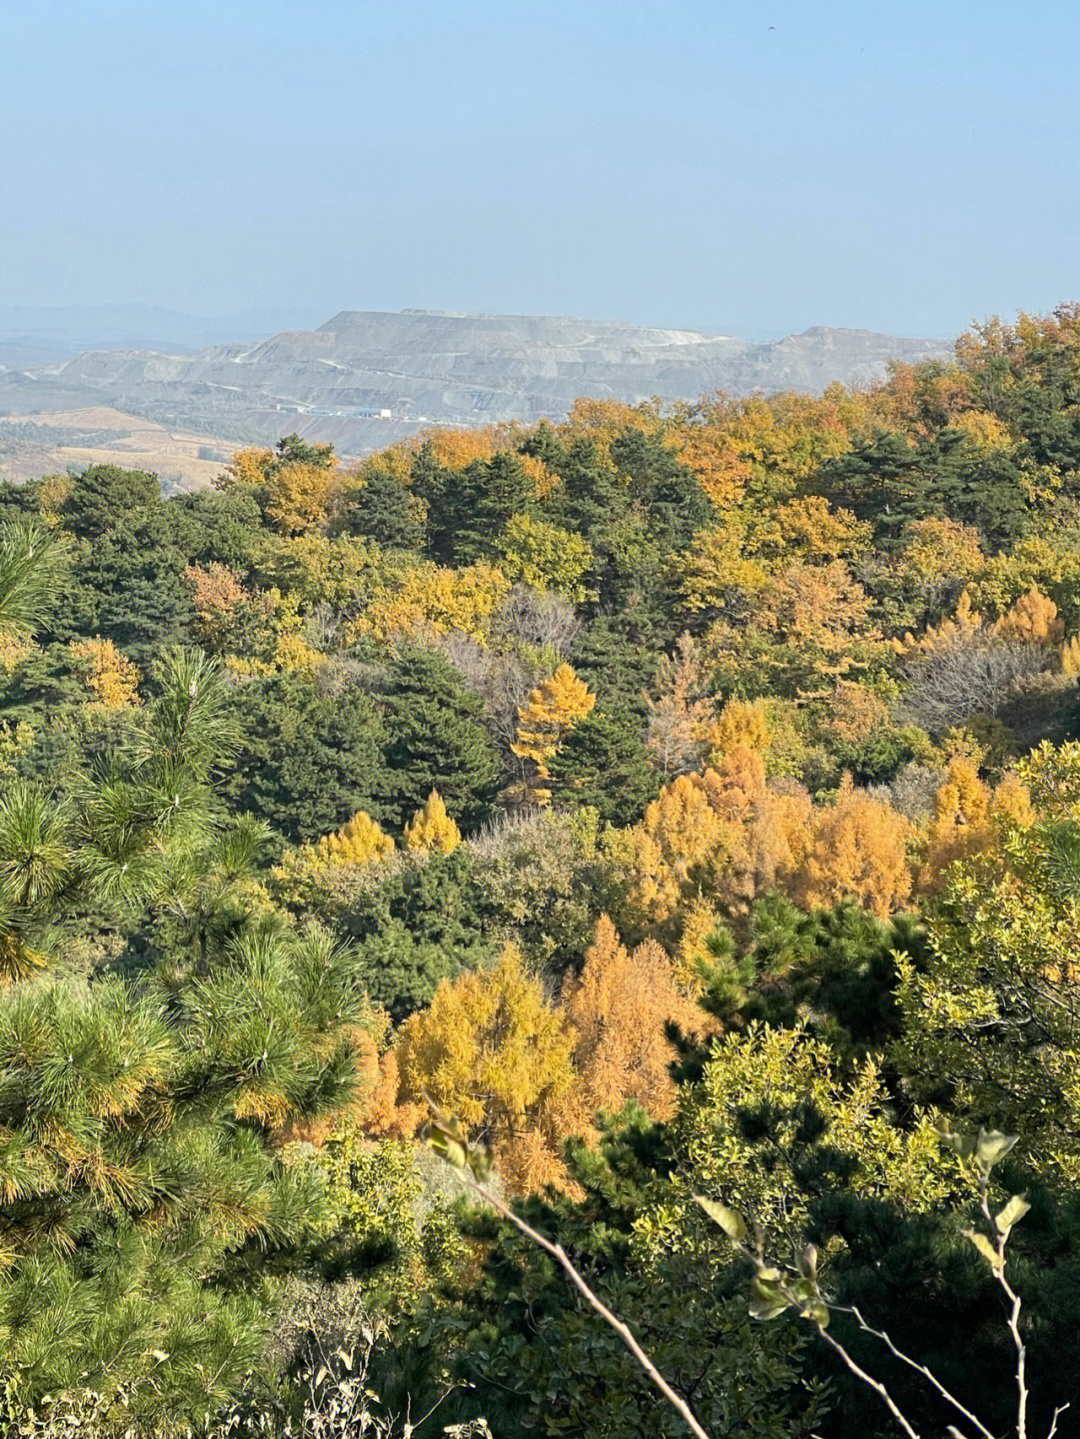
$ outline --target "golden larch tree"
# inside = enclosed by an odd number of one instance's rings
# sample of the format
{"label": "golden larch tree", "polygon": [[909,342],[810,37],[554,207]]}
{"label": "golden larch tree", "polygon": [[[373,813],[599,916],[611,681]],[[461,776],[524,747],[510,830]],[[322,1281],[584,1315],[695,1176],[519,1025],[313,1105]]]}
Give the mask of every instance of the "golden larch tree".
{"label": "golden larch tree", "polygon": [[933,812],[927,829],[923,862],[919,874],[919,890],[924,893],[934,893],[943,886],[947,867],[955,861],[997,851],[999,847],[999,819],[1007,819],[1023,827],[1030,826],[1034,817],[1029,791],[1015,775],[1006,775],[994,790],[981,780],[975,767],[966,757],[955,757],[950,763],[943,782],[935,794]]}
{"label": "golden larch tree", "polygon": [[884,918],[908,901],[913,886],[907,851],[911,830],[910,822],[886,803],[853,786],[850,775],[845,773],[834,805],[817,808],[812,815],[808,849],[795,880],[796,900],[809,909],[855,900]]}
{"label": "golden larch tree", "polygon": [[1064,625],[1054,601],[1032,586],[992,625],[992,632],[1000,638],[1019,640],[1034,644],[1053,645],[1061,643],[1064,636]]}
{"label": "golden larch tree", "polygon": [[590,1120],[598,1112],[617,1113],[629,1099],[638,1102],[654,1119],[668,1119],[674,1109],[676,1090],[669,1068],[678,1055],[664,1028],[671,1021],[687,1033],[699,1033],[705,1016],[677,987],[670,958],[656,941],[646,941],[630,953],[623,945],[611,920],[605,915],[600,917],[580,975],[569,974],[563,987],[562,1010],[573,1041],[573,1056],[578,1075],[580,1099]]}
{"label": "golden larch tree", "polygon": [[404,827],[404,841],[407,848],[414,850],[439,850],[444,853],[451,853],[461,842],[462,836],[456,823],[446,810],[445,804],[437,790],[433,789],[424,805]]}
{"label": "golden larch tree", "polygon": [[440,1108],[456,1115],[473,1138],[490,1144],[505,1182],[521,1193],[543,1182],[566,1182],[566,1172],[558,1153],[560,1139],[553,1118],[573,1084],[572,1042],[559,1012],[546,1001],[541,981],[526,972],[519,950],[509,945],[491,970],[470,972],[440,984],[429,1008],[410,1017],[401,1028],[398,1051],[403,1097],[417,1103],[429,1098]]}
{"label": "golden larch tree", "polygon": [[285,853],[280,863],[271,869],[271,877],[278,894],[285,903],[311,904],[314,889],[337,883],[352,869],[377,864],[395,850],[394,840],[366,812],[358,811],[342,828]]}
{"label": "golden larch tree", "polygon": [[628,902],[646,923],[663,923],[674,916],[685,899],[711,883],[716,866],[739,839],[738,828],[724,821],[710,802],[707,776],[680,775],[662,790],[659,796],[647,806],[643,819],[627,833],[631,851],[628,879]]}
{"label": "golden larch tree", "polygon": [[595,707],[596,697],[568,664],[562,663],[548,679],[531,691],[525,703],[518,708],[516,738],[510,749],[515,755],[531,762],[534,768],[534,775],[528,787],[532,798],[541,803],[550,798],[550,791],[535,782],[549,778],[547,765],[556,753],[566,734]]}
{"label": "golden larch tree", "polygon": [[954,618],[944,618],[938,626],[929,626],[917,640],[909,631],[901,641],[893,641],[894,649],[903,654],[932,654],[975,639],[983,629],[983,616],[973,608],[970,593],[966,589],[960,594]]}
{"label": "golden larch tree", "polygon": [[804,860],[810,845],[813,808],[809,795],[800,785],[790,781],[786,789],[767,789],[755,804],[746,826],[746,871],[741,881],[746,905],[777,888],[787,889]]}
{"label": "golden larch tree", "polygon": [[722,754],[715,766],[706,770],[700,780],[703,792],[715,812],[724,820],[743,822],[747,817],[751,808],[764,794],[766,787],[766,771],[763,757],[757,749],[745,744],[738,744]]}
{"label": "golden larch tree", "polygon": [[84,685],[97,704],[108,710],[122,710],[141,704],[138,691],[141,675],[136,665],[119,651],[110,638],[92,638],[73,642],[69,646],[69,651],[74,659],[81,662],[81,677]]}
{"label": "golden larch tree", "polygon": [[319,839],[312,847],[316,861],[335,866],[354,865],[364,865],[380,859],[394,849],[394,842],[366,812],[358,810],[342,828]]}
{"label": "golden larch tree", "polygon": [[723,706],[717,719],[709,725],[706,734],[712,765],[718,764],[722,757],[738,749],[747,749],[764,755],[769,743],[769,728],[764,706],[760,701],[747,702],[732,697]]}

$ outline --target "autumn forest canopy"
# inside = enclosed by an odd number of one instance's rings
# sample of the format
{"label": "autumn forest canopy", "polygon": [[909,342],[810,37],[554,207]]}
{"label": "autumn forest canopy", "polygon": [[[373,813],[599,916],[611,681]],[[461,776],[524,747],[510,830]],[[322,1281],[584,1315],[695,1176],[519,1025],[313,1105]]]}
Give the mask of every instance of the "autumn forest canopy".
{"label": "autumn forest canopy", "polygon": [[781,1439],[1080,1434],[1080,304],[986,325],[960,338],[953,361],[898,366],[876,387],[663,405],[580,399],[564,422],[428,432],[351,465],[297,435],[235,454],[212,489],[165,498],[154,475],[101,465],[0,490],[0,1426],[15,1436],[411,1434],[680,1439],[694,1431],[560,1266],[506,1211],[564,1253],[712,1439]]}

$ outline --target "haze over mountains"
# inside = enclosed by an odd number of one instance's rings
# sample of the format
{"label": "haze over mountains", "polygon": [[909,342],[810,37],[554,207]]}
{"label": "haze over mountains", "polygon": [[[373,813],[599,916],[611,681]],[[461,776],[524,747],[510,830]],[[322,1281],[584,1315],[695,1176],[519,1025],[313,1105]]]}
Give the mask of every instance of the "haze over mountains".
{"label": "haze over mountains", "polygon": [[[692,331],[573,319],[406,310],[398,313],[344,311],[312,330],[286,330],[256,341],[214,344],[190,353],[99,345],[69,358],[26,355],[0,372],[0,440],[6,475],[19,478],[31,463],[35,425],[47,427],[54,450],[74,415],[109,410],[109,443],[116,443],[119,415],[138,416],[192,436],[213,436],[215,444],[272,442],[289,430],[334,443],[340,454],[357,456],[431,424],[472,425],[563,416],[580,395],[636,402],[655,396],[671,402],[719,389],[735,395],[783,389],[819,392],[833,381],[859,386],[883,377],[889,359],[912,361],[950,353],[947,342],[820,327],[764,344]],[[84,419],[79,442],[84,450],[92,427]],[[182,469],[170,478],[192,482]]]}
{"label": "haze over mountains", "polygon": [[318,325],[324,314],[302,308],[249,309],[224,315],[194,316],[163,307],[135,304],[36,306],[0,304],[0,369],[22,368],[36,364],[56,363],[91,349],[136,349],[170,353],[192,353],[207,346],[265,338],[282,330]]}

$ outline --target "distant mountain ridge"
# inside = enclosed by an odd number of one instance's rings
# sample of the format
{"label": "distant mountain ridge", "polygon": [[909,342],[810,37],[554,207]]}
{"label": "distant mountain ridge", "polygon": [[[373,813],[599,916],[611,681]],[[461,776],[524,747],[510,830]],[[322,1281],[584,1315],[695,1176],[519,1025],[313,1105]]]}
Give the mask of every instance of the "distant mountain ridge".
{"label": "distant mountain ridge", "polygon": [[314,330],[285,330],[257,342],[211,345],[193,354],[169,354],[140,349],[93,349],[57,363],[27,364],[0,374],[0,413],[12,417],[106,405],[188,429],[246,441],[271,441],[290,428],[334,443],[341,453],[363,453],[428,424],[477,425],[501,421],[561,418],[580,395],[634,402],[655,396],[667,401],[695,399],[699,394],[720,389],[735,395],[783,389],[819,393],[832,381],[863,386],[884,376],[889,359],[908,361],[948,356],[952,347],[942,340],[897,338],[868,331],[817,327],[777,341],[758,343],[692,331],[557,317],[515,316],[408,310],[399,312],[341,312]]}

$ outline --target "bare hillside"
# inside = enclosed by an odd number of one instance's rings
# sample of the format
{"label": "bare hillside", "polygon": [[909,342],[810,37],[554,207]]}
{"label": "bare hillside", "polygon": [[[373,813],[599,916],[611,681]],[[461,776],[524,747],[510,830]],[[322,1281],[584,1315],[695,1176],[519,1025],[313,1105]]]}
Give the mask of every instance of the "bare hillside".
{"label": "bare hillside", "polygon": [[344,311],[313,331],[285,331],[259,343],[210,346],[194,354],[167,354],[136,350],[91,350],[64,361],[0,373],[0,415],[20,416],[107,406],[175,428],[241,441],[271,441],[290,428],[334,443],[342,453],[360,454],[431,423],[465,425],[563,416],[578,396],[610,397],[633,403],[653,396],[672,401],[719,389],[735,394],[784,389],[819,392],[833,380],[859,386],[882,377],[890,358],[912,360],[949,353],[945,342],[818,327],[773,343],[753,344],[728,336],[573,319],[410,311],[390,313]]}

